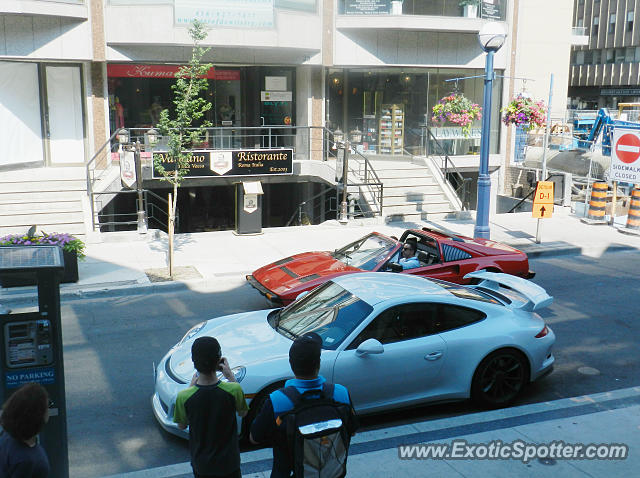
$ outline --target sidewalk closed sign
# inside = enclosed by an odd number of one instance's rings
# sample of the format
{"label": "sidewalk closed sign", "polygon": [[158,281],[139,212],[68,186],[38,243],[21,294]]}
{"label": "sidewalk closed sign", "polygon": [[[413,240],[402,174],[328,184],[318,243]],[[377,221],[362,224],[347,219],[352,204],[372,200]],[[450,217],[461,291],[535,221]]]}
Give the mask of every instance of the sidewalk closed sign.
{"label": "sidewalk closed sign", "polygon": [[615,128],[613,135],[613,146],[611,152],[611,163],[610,180],[636,184],[640,184],[640,130],[624,128]]}
{"label": "sidewalk closed sign", "polygon": [[551,181],[539,181],[536,188],[533,204],[532,216],[535,218],[551,218],[554,205],[554,183]]}

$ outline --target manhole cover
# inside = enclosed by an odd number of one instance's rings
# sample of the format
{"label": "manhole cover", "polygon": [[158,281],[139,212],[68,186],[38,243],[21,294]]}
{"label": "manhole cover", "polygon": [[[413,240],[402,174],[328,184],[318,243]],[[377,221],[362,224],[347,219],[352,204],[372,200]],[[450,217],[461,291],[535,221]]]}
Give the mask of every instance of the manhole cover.
{"label": "manhole cover", "polygon": [[597,369],[591,367],[586,366],[578,368],[578,372],[585,375],[599,375],[600,371]]}

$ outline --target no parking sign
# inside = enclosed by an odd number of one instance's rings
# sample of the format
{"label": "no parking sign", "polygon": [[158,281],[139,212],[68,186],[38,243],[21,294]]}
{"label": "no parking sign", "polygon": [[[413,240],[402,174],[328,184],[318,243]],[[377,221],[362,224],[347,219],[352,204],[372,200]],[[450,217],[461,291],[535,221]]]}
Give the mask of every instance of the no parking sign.
{"label": "no parking sign", "polygon": [[640,130],[624,128],[615,128],[613,135],[613,146],[611,152],[611,163],[610,180],[638,184],[640,183]]}

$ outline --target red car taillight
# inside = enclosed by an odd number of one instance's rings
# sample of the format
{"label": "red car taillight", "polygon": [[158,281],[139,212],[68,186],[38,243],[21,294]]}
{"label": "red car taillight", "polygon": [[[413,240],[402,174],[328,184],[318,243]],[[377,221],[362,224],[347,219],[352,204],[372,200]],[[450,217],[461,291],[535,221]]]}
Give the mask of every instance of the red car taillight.
{"label": "red car taillight", "polygon": [[541,338],[545,336],[549,333],[549,329],[546,324],[541,331],[536,335],[535,334],[535,338]]}

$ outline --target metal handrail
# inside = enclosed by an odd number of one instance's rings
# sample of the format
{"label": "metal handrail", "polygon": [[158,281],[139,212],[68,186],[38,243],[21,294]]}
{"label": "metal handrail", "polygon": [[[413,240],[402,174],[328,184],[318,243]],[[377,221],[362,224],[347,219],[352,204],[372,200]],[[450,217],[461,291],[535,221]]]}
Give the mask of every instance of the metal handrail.
{"label": "metal handrail", "polygon": [[110,137],[98,150],[88,162],[87,161],[86,168],[87,194],[89,196],[91,196],[93,189],[93,185],[95,178],[91,179],[91,167],[96,161],[98,157],[103,151],[113,140],[118,133],[119,129],[117,129]]}
{"label": "metal handrail", "polygon": [[[515,211],[522,203],[535,193],[536,188],[534,188],[529,191],[529,193],[525,196],[508,211],[507,212],[507,213],[511,213]],[[547,181],[556,174],[552,173],[551,174],[550,173],[545,181]]]}
{"label": "metal handrail", "polygon": [[315,195],[310,198],[308,198],[304,201],[299,204],[293,214],[288,221],[285,226],[286,227],[290,226],[297,214],[298,217],[298,222],[300,225],[302,218],[302,207],[308,203],[308,202],[313,200],[317,198],[334,189],[333,187],[328,187],[316,195]]}
{"label": "metal handrail", "polygon": [[383,191],[384,185],[371,164],[368,158],[358,151],[356,150],[353,159],[357,157],[364,159],[364,175],[362,172],[362,165],[357,158],[356,162],[358,165],[358,171],[352,170],[358,177],[363,178],[363,183],[349,183],[348,178],[346,186],[366,186],[375,189],[375,193],[373,195],[374,200],[378,206],[378,213],[382,216],[383,206]]}
{"label": "metal handrail", "polygon": [[[460,172],[453,161],[440,143],[428,127],[424,126],[428,134],[434,142],[440,149],[441,153],[436,153],[440,158],[444,158],[444,177],[453,187],[462,204],[463,210],[469,210],[470,206],[469,197],[469,184],[472,180],[472,178],[465,178]],[[456,185],[450,178],[451,176],[455,177]],[[450,163],[451,169],[449,166]]]}

